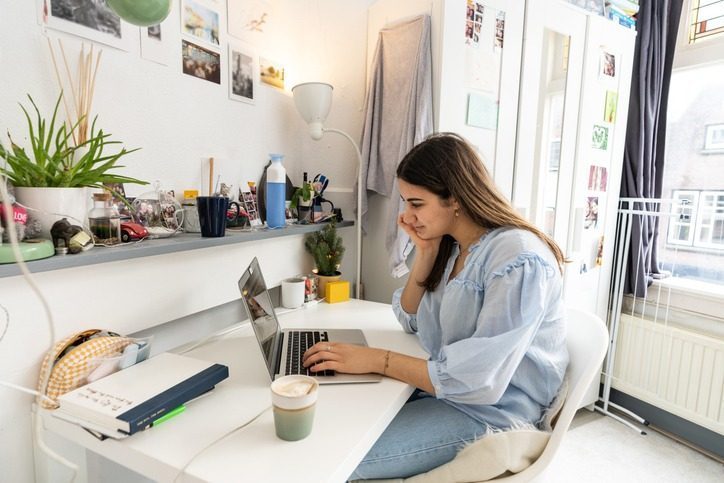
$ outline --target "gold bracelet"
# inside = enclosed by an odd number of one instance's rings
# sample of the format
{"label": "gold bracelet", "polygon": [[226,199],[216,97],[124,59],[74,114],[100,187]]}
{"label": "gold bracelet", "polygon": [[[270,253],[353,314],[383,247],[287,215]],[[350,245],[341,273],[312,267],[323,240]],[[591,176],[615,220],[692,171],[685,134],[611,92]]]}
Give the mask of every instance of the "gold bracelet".
{"label": "gold bracelet", "polygon": [[391,351],[388,350],[385,355],[385,362],[382,374],[385,375],[389,365],[389,361],[390,353]]}

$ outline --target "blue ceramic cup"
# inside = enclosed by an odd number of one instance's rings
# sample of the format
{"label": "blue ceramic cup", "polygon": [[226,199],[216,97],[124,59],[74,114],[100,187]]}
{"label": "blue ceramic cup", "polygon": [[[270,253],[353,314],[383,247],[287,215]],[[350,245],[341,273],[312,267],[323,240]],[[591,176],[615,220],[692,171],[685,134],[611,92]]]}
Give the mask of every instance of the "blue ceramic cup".
{"label": "blue ceramic cup", "polygon": [[225,234],[227,210],[229,203],[229,198],[218,196],[199,196],[197,199],[197,207],[199,215],[199,220],[202,237],[223,237]]}

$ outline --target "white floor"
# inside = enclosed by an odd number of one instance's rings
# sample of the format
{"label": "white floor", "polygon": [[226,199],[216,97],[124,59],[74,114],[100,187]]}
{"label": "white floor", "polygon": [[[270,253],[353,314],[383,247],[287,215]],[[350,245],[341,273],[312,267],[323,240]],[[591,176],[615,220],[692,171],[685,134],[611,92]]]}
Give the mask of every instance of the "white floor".
{"label": "white floor", "polygon": [[724,465],[670,438],[650,429],[642,436],[622,424],[600,414],[581,409],[576,416],[553,462],[545,474],[543,481],[553,483],[603,483],[690,482],[694,483],[724,482]]}

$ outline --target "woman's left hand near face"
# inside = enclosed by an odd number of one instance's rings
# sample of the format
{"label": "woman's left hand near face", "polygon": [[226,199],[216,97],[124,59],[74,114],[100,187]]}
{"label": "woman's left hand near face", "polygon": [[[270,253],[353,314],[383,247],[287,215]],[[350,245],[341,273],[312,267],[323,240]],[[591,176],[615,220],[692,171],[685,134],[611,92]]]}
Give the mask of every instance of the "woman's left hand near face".
{"label": "woman's left hand near face", "polygon": [[360,374],[378,372],[383,368],[379,364],[384,361],[385,350],[377,349],[351,344],[328,342],[319,342],[307,350],[303,357],[304,365],[314,372],[325,370],[332,370],[343,373]]}

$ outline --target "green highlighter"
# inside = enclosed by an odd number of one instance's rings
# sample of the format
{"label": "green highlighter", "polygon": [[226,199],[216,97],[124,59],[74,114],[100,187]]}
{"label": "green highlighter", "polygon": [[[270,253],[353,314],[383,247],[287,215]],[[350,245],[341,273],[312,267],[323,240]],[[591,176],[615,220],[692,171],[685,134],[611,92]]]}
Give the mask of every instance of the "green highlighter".
{"label": "green highlighter", "polygon": [[180,405],[152,422],[152,426],[156,426],[185,411],[185,405]]}

